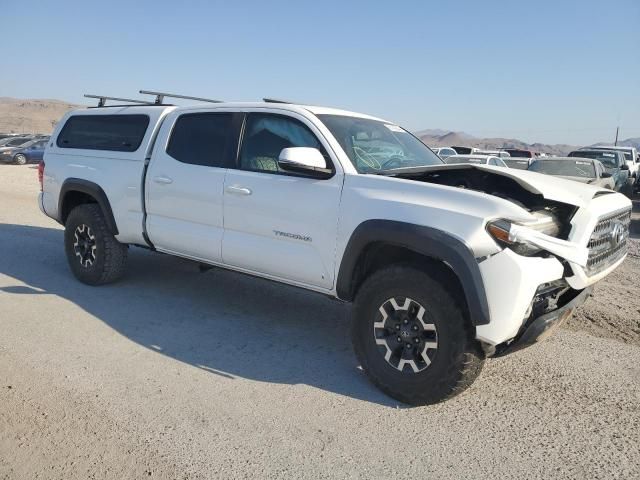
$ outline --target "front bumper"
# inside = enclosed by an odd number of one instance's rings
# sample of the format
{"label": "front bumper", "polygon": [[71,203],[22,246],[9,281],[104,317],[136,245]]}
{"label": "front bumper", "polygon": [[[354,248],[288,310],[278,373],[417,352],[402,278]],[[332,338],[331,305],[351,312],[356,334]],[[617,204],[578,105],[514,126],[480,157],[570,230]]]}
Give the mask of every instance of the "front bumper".
{"label": "front bumper", "polygon": [[518,334],[512,341],[496,346],[494,357],[501,356],[520,350],[548,338],[554,330],[558,328],[564,321],[570,317],[576,308],[583,304],[592,293],[593,287],[588,287],[577,294],[565,304],[557,309],[537,317],[529,319]]}
{"label": "front bumper", "polygon": [[556,258],[528,257],[520,256],[508,248],[479,263],[479,266],[485,289],[490,316],[490,324],[476,326],[476,338],[487,345],[494,346],[504,343],[516,337],[531,312],[532,305],[539,287],[562,279],[564,275],[564,268],[561,262]]}
{"label": "front bumper", "polygon": [[13,163],[13,154],[8,154],[0,153],[0,162],[5,163]]}

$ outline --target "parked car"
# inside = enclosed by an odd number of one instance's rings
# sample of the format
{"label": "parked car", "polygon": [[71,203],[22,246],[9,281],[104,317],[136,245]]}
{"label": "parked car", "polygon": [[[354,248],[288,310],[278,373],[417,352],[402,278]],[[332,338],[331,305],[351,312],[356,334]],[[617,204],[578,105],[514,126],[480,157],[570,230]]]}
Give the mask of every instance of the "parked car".
{"label": "parked car", "polygon": [[474,153],[477,149],[473,147],[455,146],[450,147],[455,150],[458,154],[470,154]]}
{"label": "parked car", "polygon": [[522,170],[527,170],[532,160],[527,158],[516,158],[511,157],[507,158],[502,159],[510,169],[511,168]]}
{"label": "parked car", "polygon": [[579,150],[614,150],[623,152],[626,162],[629,167],[629,174],[633,179],[637,179],[639,171],[640,165],[639,153],[635,147],[615,146],[598,146],[594,147],[584,147]]}
{"label": "parked car", "polygon": [[575,157],[546,157],[543,159],[534,159],[529,167],[530,171],[552,175],[575,181],[613,190],[616,185],[611,175],[599,160]]}
{"label": "parked car", "polygon": [[0,133],[0,140],[7,138],[13,138],[18,136],[22,136],[22,135],[10,133]]}
{"label": "parked car", "polygon": [[484,155],[488,155],[502,158],[506,158],[510,157],[510,155],[507,151],[501,150],[492,150],[474,149],[473,154]]}
{"label": "parked car", "polygon": [[615,150],[596,150],[578,150],[570,152],[568,156],[572,157],[589,158],[599,160],[604,166],[607,172],[610,173],[614,181],[614,190],[625,194],[631,196],[632,183],[629,176],[629,168],[625,160],[623,152]]}
{"label": "parked car", "polygon": [[0,149],[6,147],[13,147],[21,145],[33,139],[33,137],[29,136],[21,136],[17,137],[15,136],[11,136],[0,140]]}
{"label": "parked car", "polygon": [[29,163],[36,163],[42,160],[44,152],[48,139],[44,138],[45,139],[34,139],[16,147],[9,147],[0,149],[0,162],[7,163],[13,163],[21,165]]}
{"label": "parked car", "polygon": [[[446,164],[415,136],[391,122],[347,111],[283,103],[216,103],[193,107],[154,105],[83,109],[67,113],[58,124],[38,170],[41,186],[38,203],[42,212],[64,225],[64,248],[70,270],[83,284],[102,285],[124,276],[129,244],[288,284],[354,304],[351,337],[359,363],[372,382],[399,401],[415,405],[439,402],[463,391],[478,377],[486,356],[502,355],[535,343],[566,319],[590,294],[593,284],[611,273],[626,257],[631,201],[622,195],[595,187],[537,174],[484,165]],[[590,242],[604,237],[611,240],[593,247]],[[260,363],[260,348],[250,353]]]}
{"label": "parked car", "polygon": [[502,149],[502,150],[507,152],[512,158],[516,157],[517,158],[535,158],[535,153],[529,150],[510,148],[504,148],[506,149]]}
{"label": "parked car", "polygon": [[490,155],[474,154],[470,155],[456,155],[450,156],[444,159],[445,163],[450,164],[468,163],[473,164],[489,165],[503,167],[508,167],[502,159],[498,157]]}
{"label": "parked car", "polygon": [[450,156],[452,155],[456,155],[457,153],[453,148],[447,147],[439,147],[437,148],[432,148],[432,149],[440,158],[445,159]]}

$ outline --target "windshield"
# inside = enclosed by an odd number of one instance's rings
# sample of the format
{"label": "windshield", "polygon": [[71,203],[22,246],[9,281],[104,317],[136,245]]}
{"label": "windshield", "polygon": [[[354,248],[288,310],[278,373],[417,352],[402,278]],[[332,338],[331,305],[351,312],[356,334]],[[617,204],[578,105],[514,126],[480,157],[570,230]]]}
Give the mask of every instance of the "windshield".
{"label": "windshield", "polygon": [[525,170],[527,170],[529,166],[529,161],[527,160],[518,160],[506,158],[502,159],[507,165],[508,167],[513,168]]}
{"label": "windshield", "polygon": [[530,165],[529,170],[537,172],[553,175],[578,177],[591,178],[595,178],[596,176],[595,170],[593,162],[584,160],[536,160]]}
{"label": "windshield", "polygon": [[587,151],[582,150],[578,151],[570,152],[569,157],[580,157],[594,159],[598,160],[604,164],[606,168],[618,168],[617,152],[605,151]]}
{"label": "windshield", "polygon": [[31,140],[29,139],[21,138],[17,138],[10,141],[5,144],[7,146],[19,146],[25,144]]}
{"label": "windshield", "polygon": [[337,115],[317,115],[332,133],[345,152],[356,169],[360,173],[380,173],[401,168],[420,167],[434,165],[442,165],[442,160],[422,142],[400,127],[375,120]]}

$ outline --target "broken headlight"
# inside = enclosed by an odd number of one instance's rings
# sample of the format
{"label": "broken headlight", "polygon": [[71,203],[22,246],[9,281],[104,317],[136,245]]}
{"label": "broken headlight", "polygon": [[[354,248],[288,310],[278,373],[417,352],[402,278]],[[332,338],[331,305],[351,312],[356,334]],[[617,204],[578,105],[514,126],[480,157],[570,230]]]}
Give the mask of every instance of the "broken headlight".
{"label": "broken headlight", "polygon": [[556,237],[560,234],[561,227],[560,223],[554,215],[544,210],[540,211],[532,212],[536,219],[530,222],[515,222],[504,219],[500,219],[489,222],[486,227],[489,234],[501,245],[508,247],[516,253],[526,256],[532,256],[544,250],[540,245],[539,239],[543,236]]}

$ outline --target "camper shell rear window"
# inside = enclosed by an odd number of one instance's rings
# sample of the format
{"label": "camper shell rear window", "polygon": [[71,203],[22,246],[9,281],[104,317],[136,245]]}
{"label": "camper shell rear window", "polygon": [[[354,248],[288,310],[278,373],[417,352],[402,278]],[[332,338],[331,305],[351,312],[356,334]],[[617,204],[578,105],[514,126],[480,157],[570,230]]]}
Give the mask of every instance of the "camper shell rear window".
{"label": "camper shell rear window", "polygon": [[58,136],[56,143],[58,147],[65,148],[133,152],[139,148],[150,122],[149,116],[141,114],[132,114],[128,115],[75,115],[69,118]]}

